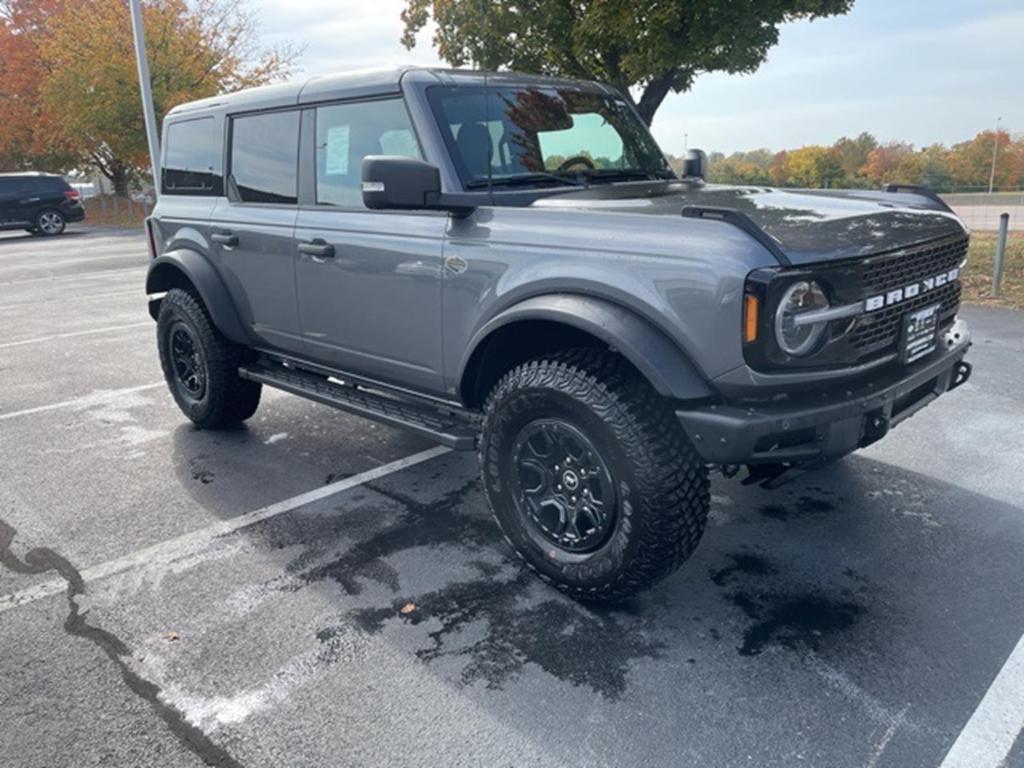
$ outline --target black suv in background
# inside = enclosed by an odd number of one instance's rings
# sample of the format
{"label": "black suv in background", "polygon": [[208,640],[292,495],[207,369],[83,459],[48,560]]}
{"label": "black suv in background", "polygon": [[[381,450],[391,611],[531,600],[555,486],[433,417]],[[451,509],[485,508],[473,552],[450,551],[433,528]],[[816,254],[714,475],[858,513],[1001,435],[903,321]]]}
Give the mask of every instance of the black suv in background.
{"label": "black suv in background", "polygon": [[67,223],[83,221],[85,214],[79,192],[70,186],[61,175],[32,172],[0,174],[0,230],[13,229],[23,229],[34,234],[49,235],[62,234]]}

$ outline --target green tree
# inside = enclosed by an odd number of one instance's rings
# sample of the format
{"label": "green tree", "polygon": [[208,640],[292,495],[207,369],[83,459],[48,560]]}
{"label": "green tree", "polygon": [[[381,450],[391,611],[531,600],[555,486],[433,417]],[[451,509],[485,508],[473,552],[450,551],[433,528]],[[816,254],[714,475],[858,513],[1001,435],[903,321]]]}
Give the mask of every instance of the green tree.
{"label": "green tree", "polygon": [[442,58],[454,66],[476,65],[493,70],[505,67],[519,71],[599,80],[611,84],[632,99],[636,93],[635,105],[648,125],[668,93],[688,90],[697,75],[706,72],[750,73],[756,70],[779,39],[779,26],[785,22],[844,14],[852,8],[853,0],[607,0],[408,0],[401,16],[406,28],[402,40],[410,50],[415,44],[415,35],[433,19],[437,26],[433,42]]}

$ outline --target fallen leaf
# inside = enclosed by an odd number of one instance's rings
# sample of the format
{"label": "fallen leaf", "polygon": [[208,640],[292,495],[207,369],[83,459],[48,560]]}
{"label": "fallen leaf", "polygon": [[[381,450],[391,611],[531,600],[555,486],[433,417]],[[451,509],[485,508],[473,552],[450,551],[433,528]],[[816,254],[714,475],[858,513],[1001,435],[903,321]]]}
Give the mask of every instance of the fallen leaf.
{"label": "fallen leaf", "polygon": [[409,602],[404,605],[400,608],[400,613],[407,614],[411,613],[416,610],[416,606],[413,602]]}

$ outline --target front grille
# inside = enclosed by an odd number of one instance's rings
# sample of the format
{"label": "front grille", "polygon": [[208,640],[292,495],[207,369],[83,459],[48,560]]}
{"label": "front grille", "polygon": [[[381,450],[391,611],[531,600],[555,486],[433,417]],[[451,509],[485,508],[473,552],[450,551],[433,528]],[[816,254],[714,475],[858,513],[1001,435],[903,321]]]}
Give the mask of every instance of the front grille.
{"label": "front grille", "polygon": [[968,240],[965,236],[936,245],[909,252],[870,258],[864,264],[863,278],[866,295],[875,294],[898,288],[952,269],[958,266],[966,256]]}
{"label": "front grille", "polygon": [[[909,285],[957,268],[965,258],[968,245],[967,236],[914,250],[868,259],[864,264],[862,275],[865,298]],[[895,305],[859,317],[847,338],[862,359],[877,353],[890,351],[898,342],[903,317],[910,311],[940,302],[940,328],[949,324],[959,307],[961,287],[957,280]]]}

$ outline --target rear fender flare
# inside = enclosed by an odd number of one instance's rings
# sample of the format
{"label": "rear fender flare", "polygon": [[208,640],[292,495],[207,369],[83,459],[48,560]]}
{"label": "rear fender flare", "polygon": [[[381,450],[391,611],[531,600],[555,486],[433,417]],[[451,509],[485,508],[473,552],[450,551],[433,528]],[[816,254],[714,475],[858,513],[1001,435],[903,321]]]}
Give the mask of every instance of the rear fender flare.
{"label": "rear fender flare", "polygon": [[[228,291],[213,265],[202,254],[190,249],[179,249],[167,252],[152,261],[147,272],[146,291],[149,295],[164,293],[172,288],[182,287],[182,276],[197,290],[215,326],[231,341],[241,344],[252,343]],[[150,313],[155,317],[159,308],[158,302],[150,301]]]}
{"label": "rear fender flare", "polygon": [[700,371],[680,348],[661,331],[633,312],[609,301],[593,297],[569,294],[537,296],[523,301],[501,312],[481,327],[472,337],[459,368],[459,381],[465,386],[467,370],[479,348],[494,331],[509,324],[527,320],[546,320],[564,324],[585,332],[607,344],[632,363],[660,395],[685,400],[708,398],[715,394]]}

